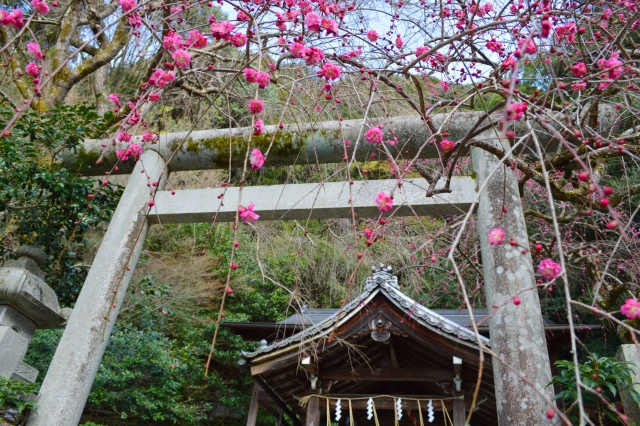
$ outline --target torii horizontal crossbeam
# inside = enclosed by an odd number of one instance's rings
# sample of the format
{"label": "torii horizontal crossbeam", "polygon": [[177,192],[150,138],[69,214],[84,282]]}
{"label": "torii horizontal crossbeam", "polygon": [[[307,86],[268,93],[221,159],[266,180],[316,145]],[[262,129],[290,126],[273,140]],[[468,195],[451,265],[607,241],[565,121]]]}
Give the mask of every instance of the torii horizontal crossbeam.
{"label": "torii horizontal crossbeam", "polygon": [[383,191],[389,194],[394,189],[394,206],[399,206],[392,211],[395,216],[432,215],[443,215],[460,214],[466,212],[476,198],[475,180],[469,176],[453,177],[451,184],[452,193],[440,194],[429,197],[425,196],[428,184],[423,178],[410,178],[404,180],[400,188],[396,179],[346,182],[340,182],[243,187],[242,192],[242,199],[239,203],[240,188],[236,187],[181,190],[172,195],[170,191],[161,191],[156,194],[155,205],[148,216],[151,223],[188,223],[209,222],[215,219],[216,223],[234,221],[238,205],[247,206],[251,203],[255,203],[255,212],[260,215],[260,220],[275,220],[347,218],[352,216],[352,209],[358,217],[377,217],[380,213],[375,201],[379,192]]}

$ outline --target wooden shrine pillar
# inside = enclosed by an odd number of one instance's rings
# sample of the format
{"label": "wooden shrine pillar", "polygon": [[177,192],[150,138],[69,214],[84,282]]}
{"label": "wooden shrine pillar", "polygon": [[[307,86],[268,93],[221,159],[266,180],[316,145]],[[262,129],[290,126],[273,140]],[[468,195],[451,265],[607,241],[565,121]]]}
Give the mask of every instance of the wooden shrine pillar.
{"label": "wooden shrine pillar", "polygon": [[[471,154],[474,171],[477,175],[477,185],[480,192],[477,216],[477,227],[481,249],[484,282],[489,318],[491,349],[498,356],[492,360],[494,376],[498,421],[499,426],[546,426],[558,424],[558,417],[549,420],[545,414],[550,405],[541,397],[540,392],[550,400],[554,397],[553,387],[546,387],[552,377],[534,269],[530,252],[526,225],[516,174],[493,155],[480,148],[473,148]],[[477,138],[508,151],[511,146],[493,130],[482,133]],[[502,228],[506,234],[505,243],[498,246],[491,246],[488,241],[488,233],[494,228]],[[518,306],[512,302],[516,296],[522,301]],[[517,245],[508,244],[510,240],[516,241]]]}
{"label": "wooden shrine pillar", "polygon": [[453,399],[453,420],[454,426],[465,426],[466,416],[465,407],[465,403],[464,399]]}
{"label": "wooden shrine pillar", "polygon": [[320,420],[319,402],[319,398],[315,397],[311,397],[307,404],[306,411],[306,415],[305,426],[319,426]]}
{"label": "wooden shrine pillar", "polygon": [[[453,358],[453,371],[454,375],[452,392],[454,396],[464,396],[464,389],[462,386],[462,359],[455,356]],[[465,408],[465,403],[464,399],[453,399],[453,426],[465,426],[466,417]]]}
{"label": "wooden shrine pillar", "polygon": [[259,394],[260,388],[259,384],[254,382],[253,390],[250,404],[247,422],[247,426],[255,426],[256,424],[259,402],[258,398]]}

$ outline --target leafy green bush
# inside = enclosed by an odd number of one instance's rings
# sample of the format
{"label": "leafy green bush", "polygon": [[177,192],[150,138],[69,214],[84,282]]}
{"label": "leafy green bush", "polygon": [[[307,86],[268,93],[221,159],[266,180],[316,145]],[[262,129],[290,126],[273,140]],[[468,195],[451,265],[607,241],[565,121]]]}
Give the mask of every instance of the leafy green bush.
{"label": "leafy green bush", "polygon": [[32,384],[17,380],[9,380],[0,376],[0,419],[13,425],[22,424],[29,412],[33,410],[36,405],[35,397],[37,393],[37,386]]}
{"label": "leafy green bush", "polygon": [[[596,354],[591,354],[584,363],[578,366],[581,381],[588,389],[582,389],[582,398],[585,409],[592,418],[597,419],[597,425],[623,423],[616,411],[620,412],[621,405],[619,391],[628,390],[636,402],[640,403],[640,396],[633,388],[633,371],[630,366],[632,362],[618,361],[609,357],[600,357]],[[558,384],[562,385],[563,390],[556,395],[555,399],[563,399],[567,412],[573,420],[577,420],[577,413],[578,409],[577,402],[578,396],[574,364],[572,361],[560,360],[555,363],[560,370],[560,376],[554,376],[550,384]]]}
{"label": "leafy green bush", "polygon": [[[45,113],[25,112],[15,125],[10,136],[0,138],[0,258],[6,258],[21,244],[36,244],[43,247],[49,258],[46,271],[48,284],[55,290],[62,305],[72,305],[88,271],[82,265],[82,249],[87,243],[84,237],[87,230],[98,223],[109,221],[121,190],[115,185],[104,186],[91,201],[87,194],[94,193],[99,181],[78,176],[74,171],[60,165],[62,152],[75,149],[87,138],[101,137],[107,129],[106,124],[93,108],[85,105],[70,106],[60,105]],[[0,104],[0,129],[13,117],[14,111],[5,109]]]}

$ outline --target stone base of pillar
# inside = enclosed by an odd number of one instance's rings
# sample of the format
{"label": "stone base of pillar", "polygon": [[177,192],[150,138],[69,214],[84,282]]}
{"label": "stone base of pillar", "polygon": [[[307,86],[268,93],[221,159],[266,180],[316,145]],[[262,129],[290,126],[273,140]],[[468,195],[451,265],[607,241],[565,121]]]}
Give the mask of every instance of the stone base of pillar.
{"label": "stone base of pillar", "polygon": [[19,363],[21,362],[28,348],[29,341],[10,327],[6,326],[0,326],[0,376],[10,379]]}

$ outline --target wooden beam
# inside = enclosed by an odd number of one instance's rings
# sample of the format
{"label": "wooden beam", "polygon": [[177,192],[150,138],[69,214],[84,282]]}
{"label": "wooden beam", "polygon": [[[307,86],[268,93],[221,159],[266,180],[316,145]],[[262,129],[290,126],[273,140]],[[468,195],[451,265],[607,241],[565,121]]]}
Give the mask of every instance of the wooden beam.
{"label": "wooden beam", "polygon": [[418,368],[386,368],[362,368],[352,369],[348,368],[334,369],[328,371],[324,371],[321,376],[322,379],[333,380],[377,381],[451,381],[453,378],[453,372],[440,369]]}
{"label": "wooden beam", "polygon": [[262,388],[275,404],[276,403],[292,420],[294,426],[302,426],[302,424],[295,413],[291,410],[273,390],[266,384],[262,378],[258,376],[253,376],[254,380],[258,385],[259,383],[261,390]]}
{"label": "wooden beam", "polygon": [[279,408],[277,409],[271,405],[271,398],[267,401],[261,400],[259,395],[258,400],[261,406],[265,408],[269,413],[273,415],[277,422],[277,426],[289,426],[287,422],[283,418],[283,411]]}
{"label": "wooden beam", "polygon": [[346,218],[352,217],[352,210],[360,217],[377,217],[380,213],[375,201],[379,192],[389,193],[394,190],[394,206],[400,206],[398,210],[392,210],[395,216],[432,215],[444,215],[459,214],[467,211],[476,197],[476,184],[474,179],[468,176],[461,176],[452,178],[451,185],[452,193],[436,195],[432,197],[425,196],[428,183],[422,178],[405,179],[400,189],[396,179],[382,180],[354,181],[352,185],[347,182],[339,182],[260,186],[244,186],[240,204],[239,201],[239,187],[179,190],[173,195],[168,191],[159,191],[155,198],[155,206],[151,209],[148,218],[151,223],[184,223],[211,222],[214,217],[217,222],[229,222],[234,220],[239,204],[246,207],[251,203],[255,203],[255,212],[260,215],[260,220],[276,220]]}
{"label": "wooden beam", "polygon": [[259,406],[258,395],[260,388],[259,384],[254,382],[253,390],[250,405],[247,421],[247,426],[255,426],[256,424],[258,409]]}
{"label": "wooden beam", "polygon": [[454,426],[464,426],[466,419],[465,407],[465,403],[463,399],[454,399],[453,402],[453,420]]}
{"label": "wooden beam", "polygon": [[311,397],[308,402],[306,409],[306,419],[305,426],[319,426],[320,419],[319,402],[319,398],[315,397]]}

